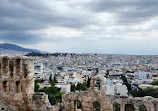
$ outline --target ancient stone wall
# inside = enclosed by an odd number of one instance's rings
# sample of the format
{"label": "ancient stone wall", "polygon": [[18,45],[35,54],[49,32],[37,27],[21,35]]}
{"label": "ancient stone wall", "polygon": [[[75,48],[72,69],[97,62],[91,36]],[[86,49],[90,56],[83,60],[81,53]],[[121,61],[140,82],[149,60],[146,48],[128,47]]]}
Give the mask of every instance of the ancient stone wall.
{"label": "ancient stone wall", "polygon": [[[114,104],[117,103],[120,105],[120,111],[139,111],[139,107],[140,105],[144,105],[146,107],[147,111],[158,111],[158,99],[150,97],[136,98],[128,97],[124,96],[115,96],[107,95],[106,93],[105,82],[103,78],[104,77],[99,77],[97,74],[91,81],[91,86],[88,91],[81,92],[69,93],[63,95],[63,99],[64,111],[115,111],[115,107]],[[101,83],[100,84],[100,90],[95,90],[95,83],[94,81],[98,79],[100,79]],[[80,101],[80,108],[78,108],[78,101]],[[100,109],[97,109],[96,106],[98,107],[99,105]]]}
{"label": "ancient stone wall", "polygon": [[0,100],[0,111],[12,111],[14,110],[10,109],[11,108],[7,106],[9,105],[4,104],[3,101]]}
{"label": "ancient stone wall", "polygon": [[52,107],[48,99],[48,95],[47,95],[44,93],[34,93],[34,64],[33,59],[24,56],[22,57],[13,57],[3,56],[1,57],[0,58],[0,110],[9,111],[59,111],[60,109],[60,104],[57,104]]}
{"label": "ancient stone wall", "polygon": [[31,110],[31,96],[34,92],[34,64],[33,59],[31,59],[27,57],[13,57],[4,56],[0,57],[0,100],[2,100],[10,107],[14,110]]}
{"label": "ancient stone wall", "polygon": [[33,96],[32,100],[33,108],[34,111],[59,111],[60,109],[60,104],[57,104],[53,106],[51,105],[48,99],[48,95],[44,94],[46,93],[40,92],[39,93],[35,93]]}

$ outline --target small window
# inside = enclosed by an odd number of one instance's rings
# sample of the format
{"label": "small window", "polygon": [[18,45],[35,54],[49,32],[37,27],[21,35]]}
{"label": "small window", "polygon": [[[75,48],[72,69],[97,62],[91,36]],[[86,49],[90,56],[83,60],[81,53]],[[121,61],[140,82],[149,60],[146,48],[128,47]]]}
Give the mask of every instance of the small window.
{"label": "small window", "polygon": [[20,92],[20,81],[16,81],[16,93]]}
{"label": "small window", "polygon": [[101,90],[101,83],[100,79],[98,79],[94,81],[94,89],[97,91]]}
{"label": "small window", "polygon": [[134,111],[134,106],[131,104],[126,104],[125,107],[125,111]]}
{"label": "small window", "polygon": [[10,60],[9,68],[10,70],[10,76],[12,79],[13,75],[14,69],[14,64],[12,60]]}
{"label": "small window", "polygon": [[117,94],[117,87],[115,85],[114,90],[115,94]]}
{"label": "small window", "polygon": [[15,61],[16,74],[19,75],[20,75],[20,58],[17,58]]}
{"label": "small window", "polygon": [[27,78],[28,71],[27,66],[27,64],[24,64],[23,67],[23,74],[24,78]]}
{"label": "small window", "polygon": [[75,99],[74,104],[74,111],[76,111],[77,107],[77,103]]}
{"label": "small window", "polygon": [[7,85],[7,81],[4,81],[3,84],[3,88],[4,92],[7,92],[7,88],[8,90]]}
{"label": "small window", "polygon": [[3,74],[7,74],[8,72],[8,66],[9,66],[8,62],[8,58],[4,57],[6,58],[3,58],[2,62],[3,66]]}
{"label": "small window", "polygon": [[93,102],[93,110],[96,111],[101,111],[101,106],[99,102],[98,101],[94,101],[96,102]]}
{"label": "small window", "polygon": [[140,105],[139,107],[139,111],[147,111],[147,109],[145,105]]}
{"label": "small window", "polygon": [[115,102],[113,106],[114,107],[114,111],[121,111],[121,105],[120,104]]}
{"label": "small window", "polygon": [[82,109],[82,106],[81,101],[77,100],[77,109]]}
{"label": "small window", "polygon": [[0,62],[0,77],[1,75],[1,60]]}

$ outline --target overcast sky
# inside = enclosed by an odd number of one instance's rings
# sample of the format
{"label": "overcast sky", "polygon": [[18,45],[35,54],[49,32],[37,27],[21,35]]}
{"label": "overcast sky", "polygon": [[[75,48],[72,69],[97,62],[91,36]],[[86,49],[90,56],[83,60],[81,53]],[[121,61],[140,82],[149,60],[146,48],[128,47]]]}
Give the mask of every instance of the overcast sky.
{"label": "overcast sky", "polygon": [[158,0],[1,0],[0,7],[0,43],[14,43],[20,45],[24,47],[33,48],[46,51],[55,52],[91,53],[124,54],[158,54]]}

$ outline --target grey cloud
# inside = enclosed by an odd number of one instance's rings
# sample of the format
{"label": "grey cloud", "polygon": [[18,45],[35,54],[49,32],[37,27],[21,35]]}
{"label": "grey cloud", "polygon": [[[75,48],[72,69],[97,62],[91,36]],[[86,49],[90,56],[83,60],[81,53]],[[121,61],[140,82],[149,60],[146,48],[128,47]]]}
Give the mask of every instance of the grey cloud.
{"label": "grey cloud", "polygon": [[[35,31],[41,29],[43,29],[49,26],[69,27],[70,28],[80,28],[92,23],[92,20],[88,19],[87,20],[87,16],[82,16],[82,14],[83,13],[74,15],[67,13],[66,15],[62,15],[61,13],[56,11],[45,5],[44,5],[42,1],[36,0],[19,1],[15,0],[2,0],[0,4],[0,31],[4,32],[8,32],[5,34],[0,34],[1,37],[0,38],[1,40],[17,42],[26,43],[34,43],[31,41],[42,41],[43,39],[44,38],[40,36],[42,35],[33,35],[29,33],[27,33],[25,32],[31,31]],[[24,41],[23,42],[21,38],[23,38]],[[59,7],[57,6],[53,8],[56,9],[54,8]]]}
{"label": "grey cloud", "polygon": [[[43,28],[49,25],[55,26],[59,26],[75,28],[83,27],[89,24],[90,24],[91,20],[90,21],[85,18],[87,17],[81,16],[76,16],[79,14],[77,14],[73,16],[69,16],[69,14],[65,15],[62,15],[54,10],[50,10],[47,6],[43,5],[42,2],[40,2],[36,0],[18,1],[18,2],[15,0],[8,0],[4,1],[0,4],[0,18],[1,22],[0,26],[2,26],[1,29],[5,29],[7,27],[10,28],[10,26],[16,27],[13,29],[21,29],[21,26],[23,27],[22,29],[25,29],[26,27],[26,30],[30,29],[30,30],[35,28],[40,29],[38,28]],[[6,26],[5,28],[4,26],[5,24]],[[13,23],[11,22],[12,20],[13,22]],[[12,28],[11,30],[13,30]],[[15,21],[17,22],[14,22]]]}
{"label": "grey cloud", "polygon": [[30,34],[29,34],[25,32],[10,32],[5,34],[4,33],[0,35],[0,40],[4,41],[5,42],[19,43],[22,44],[33,44],[41,42],[41,40],[44,40],[44,38],[40,38],[40,40],[38,35]]}
{"label": "grey cloud", "polygon": [[141,22],[143,22],[152,18],[158,16],[158,9],[157,11],[158,5],[158,1],[156,0],[123,0],[94,0],[94,2],[90,2],[86,4],[89,9],[93,11],[98,13],[101,12],[106,12],[111,13],[115,15],[116,23],[117,24],[121,25],[122,24],[137,24]]}

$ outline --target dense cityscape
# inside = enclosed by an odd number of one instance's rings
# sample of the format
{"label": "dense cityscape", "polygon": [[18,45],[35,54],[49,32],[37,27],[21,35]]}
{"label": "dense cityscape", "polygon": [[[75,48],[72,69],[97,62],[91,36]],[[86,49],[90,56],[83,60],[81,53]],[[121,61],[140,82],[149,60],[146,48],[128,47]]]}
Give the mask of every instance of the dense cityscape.
{"label": "dense cityscape", "polygon": [[[40,57],[36,56],[33,57],[35,61],[35,78],[40,80],[44,80],[46,84],[47,83],[49,82],[49,78],[52,77],[52,79],[56,78],[57,82],[61,84],[60,88],[61,87],[65,88],[66,92],[70,92],[70,88],[67,89],[65,85],[65,84],[69,84],[71,83],[75,84],[80,83],[87,82],[88,78],[91,78],[95,75],[101,75],[105,77],[107,81],[106,87],[108,87],[110,91],[107,93],[112,94],[128,95],[127,94],[128,92],[126,86],[124,85],[122,80],[120,79],[121,75],[124,75],[127,79],[131,86],[133,90],[137,89],[138,87],[142,88],[153,87],[157,87],[151,85],[152,82],[157,80],[158,78],[158,71],[157,67],[158,61],[158,56],[150,55],[120,55],[92,54],[59,54],[56,56],[44,56]],[[120,87],[124,88],[119,91]],[[118,89],[114,90],[114,87],[116,88]],[[63,86],[61,85],[64,84]]]}
{"label": "dense cityscape", "polygon": [[[30,53],[31,57],[35,60],[35,80],[41,82],[37,82],[39,86],[39,91],[45,91],[40,89],[47,87],[51,87],[51,81],[55,81],[55,87],[58,87],[62,93],[78,92],[88,90],[89,86],[89,82],[93,77],[97,76],[101,76],[105,81],[106,94],[115,96],[136,97],[152,96],[157,98],[158,82],[157,83],[158,77],[158,55],[138,55],[104,54],[83,54],[65,53],[43,54]],[[98,79],[95,84],[95,90],[100,90],[100,83]],[[145,111],[147,110],[143,105],[138,111]],[[116,104],[118,108],[114,111],[119,111],[120,106]],[[99,111],[99,107],[97,107]]]}

